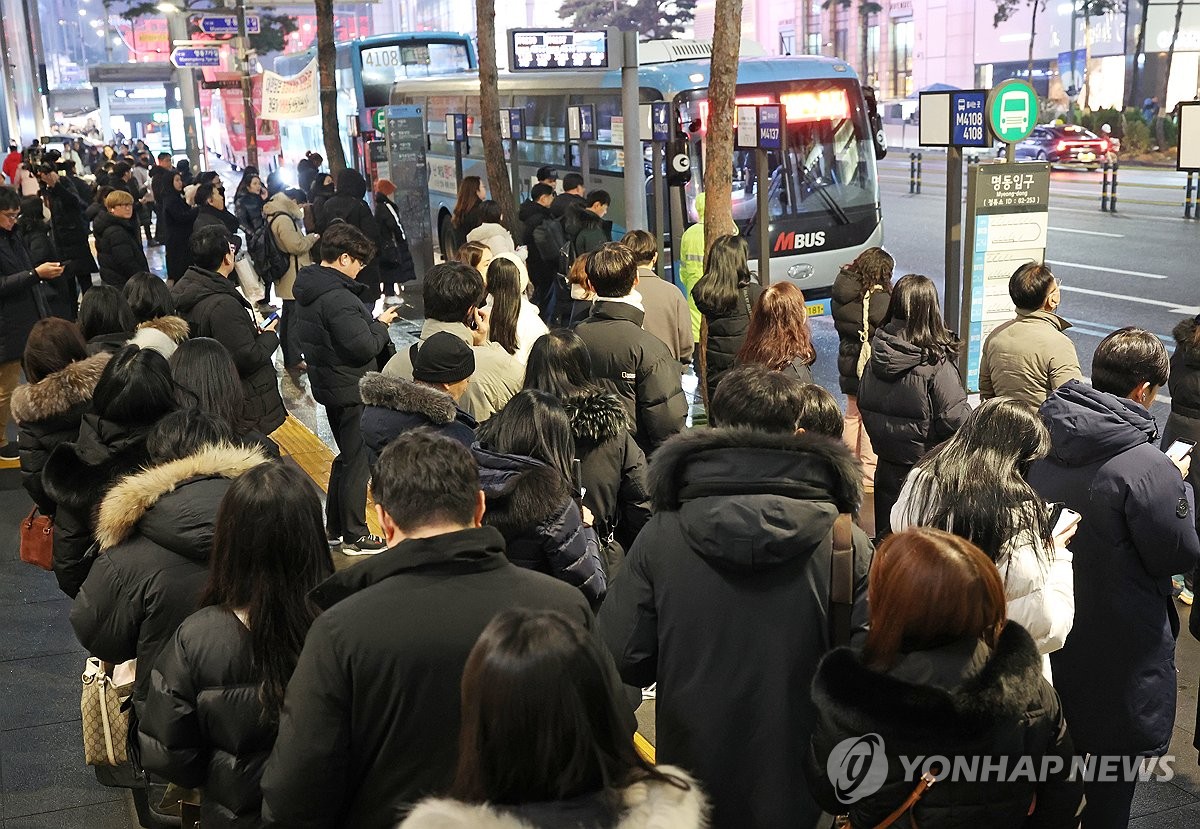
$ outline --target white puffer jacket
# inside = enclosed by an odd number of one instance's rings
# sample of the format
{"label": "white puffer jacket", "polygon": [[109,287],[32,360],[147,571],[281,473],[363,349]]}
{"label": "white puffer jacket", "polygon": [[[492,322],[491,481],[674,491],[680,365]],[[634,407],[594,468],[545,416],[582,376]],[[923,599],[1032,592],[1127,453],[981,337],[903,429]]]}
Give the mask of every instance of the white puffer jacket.
{"label": "white puffer jacket", "polygon": [[[1028,630],[1043,658],[1043,673],[1048,681],[1053,681],[1049,654],[1062,648],[1073,624],[1075,608],[1073,588],[1073,556],[1069,549],[1052,549],[1047,556],[1039,551],[1040,542],[1029,533],[1023,533],[1006,544],[997,565],[1003,580],[1007,603],[1007,617]],[[914,482],[926,473],[917,466],[909,475],[891,512],[891,526],[894,533],[920,524],[912,502]]]}

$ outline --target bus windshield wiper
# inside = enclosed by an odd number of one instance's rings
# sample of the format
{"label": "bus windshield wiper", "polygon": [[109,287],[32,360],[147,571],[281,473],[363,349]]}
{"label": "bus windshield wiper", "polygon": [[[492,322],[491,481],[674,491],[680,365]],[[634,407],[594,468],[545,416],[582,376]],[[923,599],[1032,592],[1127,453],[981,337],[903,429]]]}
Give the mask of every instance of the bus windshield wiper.
{"label": "bus windshield wiper", "polygon": [[811,168],[806,167],[804,171],[804,178],[822,200],[828,210],[837,220],[839,224],[848,224],[852,221],[838,202],[825,190],[832,185],[813,175]]}

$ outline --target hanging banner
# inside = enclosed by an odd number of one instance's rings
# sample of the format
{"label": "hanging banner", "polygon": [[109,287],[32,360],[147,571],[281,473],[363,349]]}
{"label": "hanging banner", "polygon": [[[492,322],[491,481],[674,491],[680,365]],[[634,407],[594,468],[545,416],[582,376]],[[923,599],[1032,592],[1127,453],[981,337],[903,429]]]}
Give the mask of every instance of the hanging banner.
{"label": "hanging banner", "polygon": [[315,57],[297,75],[286,77],[267,70],[262,73],[262,110],[259,120],[287,120],[319,116],[318,77],[317,61]]}

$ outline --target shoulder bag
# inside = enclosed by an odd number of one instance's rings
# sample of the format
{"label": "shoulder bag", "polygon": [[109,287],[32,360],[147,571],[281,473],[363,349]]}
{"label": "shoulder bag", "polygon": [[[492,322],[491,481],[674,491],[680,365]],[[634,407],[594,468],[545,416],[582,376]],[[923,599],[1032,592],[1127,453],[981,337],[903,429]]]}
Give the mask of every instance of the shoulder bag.
{"label": "shoulder bag", "polygon": [[117,688],[111,674],[111,666],[94,657],[88,657],[82,678],[81,713],[85,763],[92,766],[119,766],[129,761],[128,744],[130,724],[130,698],[133,684]]}
{"label": "shoulder bag", "polygon": [[870,345],[869,322],[869,301],[874,289],[869,289],[863,297],[862,302],[863,311],[862,320],[862,328],[860,332],[860,352],[856,367],[857,375],[860,379],[872,355],[872,350]]}
{"label": "shoulder bag", "polygon": [[[937,781],[937,771],[930,771],[923,774],[913,790],[902,804],[885,818],[882,822],[876,825],[873,829],[887,829],[892,826],[902,817],[912,809],[921,798]],[[847,815],[842,815],[835,818],[833,825],[834,829],[854,829]],[[909,824],[915,829],[917,825],[914,819],[910,816]]]}
{"label": "shoulder bag", "polygon": [[40,514],[35,505],[22,521],[20,527],[20,559],[48,571],[52,569],[53,521],[52,517]]}

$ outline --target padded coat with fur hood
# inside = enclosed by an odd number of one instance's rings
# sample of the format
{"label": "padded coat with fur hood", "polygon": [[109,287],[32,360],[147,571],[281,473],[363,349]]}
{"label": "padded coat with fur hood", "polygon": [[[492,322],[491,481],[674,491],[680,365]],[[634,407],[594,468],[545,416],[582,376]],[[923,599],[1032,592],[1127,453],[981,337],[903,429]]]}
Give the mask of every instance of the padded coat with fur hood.
{"label": "padded coat with fur hood", "polygon": [[631,433],[632,422],[620,398],[614,392],[600,392],[566,400],[564,407],[570,419],[585,492],[582,502],[593,514],[609,579],[623,560],[625,554],[650,517],[646,457]]}
{"label": "padded coat with fur hood", "polygon": [[548,574],[579,588],[595,608],[604,597],[607,589],[607,578],[600,555],[598,540],[594,529],[584,526],[580,509],[571,495],[569,484],[556,469],[530,457],[497,453],[477,446],[474,453],[479,465],[481,487],[486,497],[485,524],[496,528],[505,538],[507,560],[518,566]]}
{"label": "padded coat with fur hood", "polygon": [[92,655],[116,664],[137,658],[143,668],[138,670],[133,699],[138,709],[144,700],[155,659],[185,618],[194,611],[207,578],[217,510],[232,480],[268,459],[257,449],[215,443],[188,457],[155,466],[124,478],[109,491],[101,504],[96,525],[96,538],[100,551],[72,607],[70,619],[79,641]]}
{"label": "padded coat with fur hood", "polygon": [[[578,823],[589,817],[579,799],[560,804],[537,804],[500,809],[485,804],[475,805],[452,800],[431,799],[421,802],[401,825],[401,829],[553,829]],[[705,798],[696,783],[682,770],[669,766],[659,766],[657,771],[674,776],[688,783],[690,788],[682,789],[672,784],[653,780],[642,781],[620,790],[621,812],[616,822],[606,821],[600,824],[584,824],[616,829],[703,829],[707,824]],[[608,806],[596,798],[589,798],[599,806]]]}
{"label": "padded coat with fur hood", "polygon": [[78,439],[82,418],[89,408],[95,387],[110,358],[109,354],[105,353],[72,363],[35,383],[20,385],[12,392],[11,411],[18,428],[22,483],[43,515],[54,515],[57,503],[45,493],[42,475],[49,455],[58,445]]}
{"label": "padded coat with fur hood", "polygon": [[1069,781],[1074,750],[1056,692],[1041,675],[1041,661],[1031,637],[1016,623],[1009,621],[992,650],[978,640],[960,640],[940,648],[903,655],[895,666],[884,673],[864,665],[860,653],[847,647],[834,650],[822,662],[812,688],[819,716],[806,771],[812,791],[824,808],[833,813],[846,812],[827,773],[828,758],[841,741],[879,734],[887,764],[881,788],[848,806],[853,826],[876,826],[904,802],[917,785],[919,772],[907,773],[900,756],[1009,758],[1011,771],[1022,757],[1030,757],[1033,769],[1040,769],[1044,757],[1059,757],[1062,768],[1039,784],[1026,779],[1012,782],[938,780],[896,827],[918,825],[923,829],[1004,829],[1021,826],[1060,829],[1077,826],[1082,805],[1082,780]]}
{"label": "padded coat with fur hood", "polygon": [[[856,513],[861,501],[861,468],[844,443],[813,434],[790,435],[721,428],[686,433],[665,443],[650,462],[650,481],[654,514],[638,536],[598,615],[601,632],[625,683],[643,688],[657,680],[657,760],[690,769],[713,801],[713,826],[782,829],[813,825],[821,812],[800,781],[816,714],[807,686],[830,643],[829,595],[833,524],[839,512]],[[866,629],[866,579],[871,557],[870,541],[855,527],[856,630]]]}
{"label": "padded coat with fur hood", "polygon": [[129,342],[142,348],[156,351],[169,360],[179,345],[189,337],[189,327],[187,321],[178,316],[170,315],[151,319],[138,324],[133,337]]}
{"label": "padded coat with fur hood", "polygon": [[360,382],[359,387],[364,407],[361,422],[362,432],[372,466],[376,463],[384,448],[400,435],[422,427],[460,442],[469,448],[475,441],[476,420],[459,408],[449,394],[431,386],[375,372],[368,372]]}

